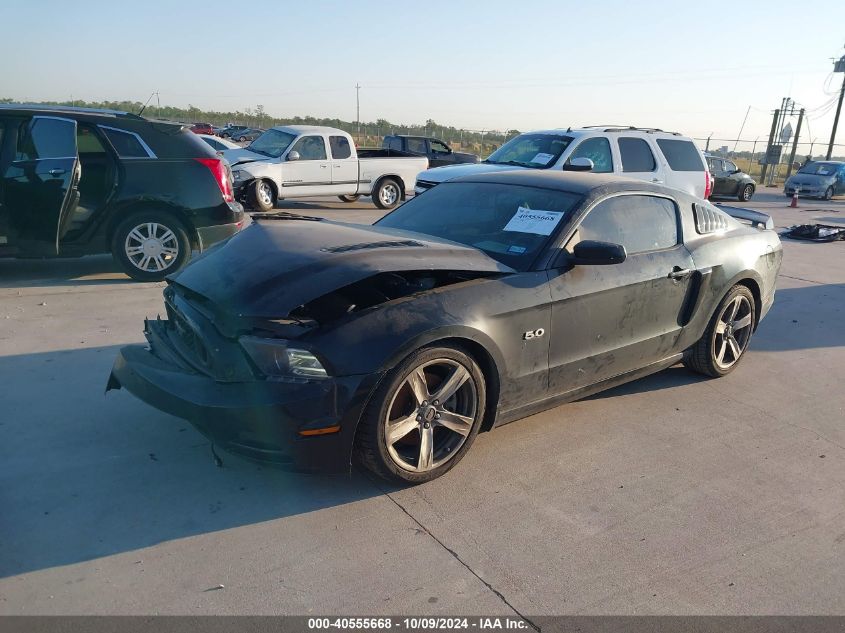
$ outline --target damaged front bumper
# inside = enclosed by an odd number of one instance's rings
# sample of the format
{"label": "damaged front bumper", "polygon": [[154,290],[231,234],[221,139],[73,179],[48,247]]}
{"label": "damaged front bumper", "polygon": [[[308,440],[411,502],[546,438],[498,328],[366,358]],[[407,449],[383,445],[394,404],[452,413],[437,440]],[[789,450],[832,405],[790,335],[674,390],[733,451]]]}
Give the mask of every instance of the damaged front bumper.
{"label": "damaged front bumper", "polygon": [[257,379],[250,382],[220,382],[191,368],[180,359],[178,351],[167,341],[167,320],[149,321],[145,330],[150,346],[132,345],[120,349],[105,390],[125,388],[135,396],[157,409],[187,420],[215,444],[227,450],[254,459],[273,462],[290,469],[304,471],[341,472],[349,470],[354,432],[367,396],[378,377],[374,375],[360,375],[297,383],[275,382]]}

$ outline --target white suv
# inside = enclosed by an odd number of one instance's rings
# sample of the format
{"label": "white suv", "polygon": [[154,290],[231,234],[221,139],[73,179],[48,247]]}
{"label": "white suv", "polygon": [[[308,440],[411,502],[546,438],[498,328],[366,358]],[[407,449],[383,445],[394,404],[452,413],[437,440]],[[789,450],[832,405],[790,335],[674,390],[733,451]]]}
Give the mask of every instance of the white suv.
{"label": "white suv", "polygon": [[422,172],[417,177],[415,193],[419,194],[441,182],[465,175],[526,168],[614,173],[624,176],[662,184],[707,200],[712,190],[712,179],[702,153],[690,138],[656,129],[610,126],[591,126],[577,129],[560,129],[528,132],[513,138],[480,163],[439,167]]}

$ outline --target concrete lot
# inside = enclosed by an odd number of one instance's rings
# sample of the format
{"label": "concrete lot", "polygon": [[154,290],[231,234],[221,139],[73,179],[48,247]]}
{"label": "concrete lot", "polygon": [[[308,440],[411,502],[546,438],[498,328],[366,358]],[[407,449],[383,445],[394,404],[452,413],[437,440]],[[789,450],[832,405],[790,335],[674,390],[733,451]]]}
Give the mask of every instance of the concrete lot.
{"label": "concrete lot", "polygon": [[[161,311],[161,284],[130,283],[106,257],[53,261],[0,261],[0,614],[425,614],[845,614],[845,245],[787,242],[776,304],[754,338],[751,351],[738,370],[722,380],[706,380],[679,367],[580,402],[562,406],[481,436],[461,464],[444,478],[417,488],[393,489],[357,473],[345,478],[287,474],[223,454],[224,468],[215,468],[207,441],[184,422],[146,406],[124,391],[102,394],[115,352],[120,345],[142,341],[142,319]],[[803,201],[794,211],[781,194],[760,192],[749,206],[772,213],[779,227],[813,221],[845,223],[845,201]],[[310,201],[284,204],[287,209],[365,222],[378,216],[369,204]]]}

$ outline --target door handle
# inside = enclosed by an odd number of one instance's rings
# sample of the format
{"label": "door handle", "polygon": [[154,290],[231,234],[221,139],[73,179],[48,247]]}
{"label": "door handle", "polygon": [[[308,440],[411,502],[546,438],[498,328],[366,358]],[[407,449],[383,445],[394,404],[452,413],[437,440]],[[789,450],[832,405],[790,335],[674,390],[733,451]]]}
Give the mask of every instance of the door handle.
{"label": "door handle", "polygon": [[52,176],[57,176],[62,175],[66,173],[66,170],[61,168],[56,168],[49,170],[48,174],[49,173]]}
{"label": "door handle", "polygon": [[685,278],[691,275],[695,271],[692,269],[681,269],[680,267],[676,266],[669,272],[668,277],[674,280],[680,280]]}
{"label": "door handle", "polygon": [[651,182],[661,184],[663,183],[663,180],[657,178],[653,178]]}
{"label": "door handle", "polygon": [[329,166],[326,164],[321,164],[321,166],[320,164],[321,168],[326,168]]}

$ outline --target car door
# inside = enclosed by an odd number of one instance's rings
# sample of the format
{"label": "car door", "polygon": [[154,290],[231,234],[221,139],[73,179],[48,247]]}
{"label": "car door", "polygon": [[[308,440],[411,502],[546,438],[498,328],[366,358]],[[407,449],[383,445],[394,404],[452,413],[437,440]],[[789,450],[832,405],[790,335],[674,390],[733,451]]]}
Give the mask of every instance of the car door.
{"label": "car door", "polygon": [[72,213],[79,199],[78,186],[80,172],[76,141],[76,122],[71,119],[48,116],[36,116],[31,119],[8,121],[4,135],[10,136],[5,143],[9,157],[3,165],[1,189],[0,226],[5,227],[5,245],[17,249],[22,255],[56,255],[59,251],[59,229],[65,217]]}
{"label": "car door", "polygon": [[454,158],[452,157],[450,148],[440,141],[432,139],[428,141],[430,150],[429,153],[429,166],[432,167],[447,165],[454,163]]}
{"label": "car door", "polygon": [[618,136],[617,142],[621,159],[622,171],[624,176],[656,183],[663,183],[665,178],[662,166],[656,159],[651,145],[644,139],[637,137]]}
{"label": "car door", "polygon": [[[328,158],[325,140],[322,135],[305,135],[296,140],[286,155],[286,160],[281,164],[282,170],[280,198],[327,195],[332,195],[332,173],[331,164]],[[298,158],[293,159],[294,153],[298,154]]]}
{"label": "car door", "polygon": [[742,178],[742,173],[732,161],[727,160],[723,160],[724,174],[724,195],[733,196],[737,195]]}
{"label": "car door", "polygon": [[714,179],[713,191],[711,195],[718,196],[726,195],[727,188],[724,164],[723,160],[718,158],[708,158],[709,167]]}
{"label": "car door", "polygon": [[[678,206],[672,198],[651,194],[611,195],[596,203],[583,219],[564,249],[558,268],[549,271],[552,308],[552,326],[549,355],[551,393],[561,393],[589,385],[645,366],[672,355],[680,334],[694,266],[691,256],[683,243]],[[569,266],[565,263],[575,244],[583,240],[595,240],[624,245],[628,254],[624,262],[613,265],[581,265]]]}
{"label": "car door", "polygon": [[328,140],[331,153],[332,194],[339,195],[355,194],[358,189],[358,159],[352,156],[351,144],[346,136],[340,135],[331,135]]}
{"label": "car door", "polygon": [[845,164],[839,166],[837,178],[835,184],[835,191],[837,195],[841,194],[845,194]]}

